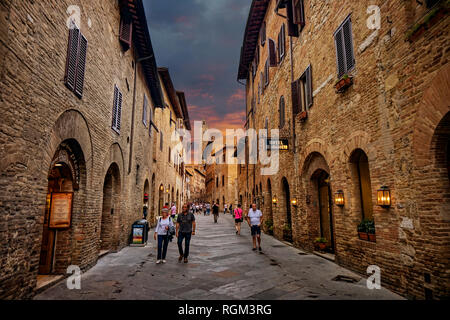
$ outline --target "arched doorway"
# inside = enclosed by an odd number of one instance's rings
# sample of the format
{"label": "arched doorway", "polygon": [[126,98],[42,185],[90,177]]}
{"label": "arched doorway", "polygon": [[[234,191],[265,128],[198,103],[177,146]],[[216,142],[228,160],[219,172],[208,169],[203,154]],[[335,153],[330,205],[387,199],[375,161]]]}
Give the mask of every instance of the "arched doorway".
{"label": "arched doorway", "polygon": [[144,188],[143,203],[143,214],[144,218],[147,218],[149,210],[150,196],[149,191],[150,193],[150,187],[148,179],[147,178],[144,184]]}
{"label": "arched doorway", "polygon": [[86,176],[86,169],[84,159],[84,155],[78,142],[72,138],[63,142],[59,145],[51,162],[48,177],[48,186],[43,228],[43,234],[41,244],[39,266],[39,275],[58,274],[63,274],[72,262],[76,262],[77,258],[73,256],[72,248],[73,234],[72,226],[80,224],[81,215],[79,214],[83,208],[84,188]]}
{"label": "arched doorway", "polygon": [[100,242],[100,253],[101,255],[106,251],[114,250],[118,246],[120,207],[120,198],[121,190],[120,171],[118,165],[114,162],[108,169],[104,180],[103,191],[103,199],[101,223]]}
{"label": "arched doorway", "polygon": [[372,195],[370,174],[368,158],[365,152],[361,149],[357,149],[352,152],[350,157],[351,169],[351,173],[352,179],[354,183],[354,189],[355,199],[357,202],[356,208],[353,208],[354,212],[358,213],[361,220],[365,219],[373,221],[373,208]]}
{"label": "arched doorway", "polygon": [[284,209],[286,214],[285,217],[285,222],[283,228],[283,239],[287,241],[292,242],[293,241],[292,236],[292,219],[291,206],[290,191],[289,184],[286,178],[284,177],[283,177],[281,182],[282,192],[282,196],[280,200],[280,207]]}
{"label": "arched doorway", "polygon": [[312,179],[317,187],[317,194],[319,215],[320,229],[320,237],[327,239],[327,250],[333,253],[334,251],[334,232],[333,228],[332,205],[332,201],[329,175],[325,170],[319,169],[313,174]]}
{"label": "arched doorway", "polygon": [[159,216],[164,205],[164,186],[162,183],[159,188],[158,206],[158,211],[155,216]]}

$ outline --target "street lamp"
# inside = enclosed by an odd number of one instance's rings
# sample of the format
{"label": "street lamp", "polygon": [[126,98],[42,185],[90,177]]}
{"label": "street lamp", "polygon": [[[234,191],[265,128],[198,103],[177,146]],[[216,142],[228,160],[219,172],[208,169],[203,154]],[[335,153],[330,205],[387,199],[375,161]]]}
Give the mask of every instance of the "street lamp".
{"label": "street lamp", "polygon": [[391,198],[390,191],[389,187],[385,186],[383,186],[378,190],[377,191],[377,205],[378,205],[384,208],[389,208],[391,205]]}
{"label": "street lamp", "polygon": [[335,204],[338,206],[343,207],[345,203],[344,197],[344,193],[343,190],[338,190],[335,194]]}

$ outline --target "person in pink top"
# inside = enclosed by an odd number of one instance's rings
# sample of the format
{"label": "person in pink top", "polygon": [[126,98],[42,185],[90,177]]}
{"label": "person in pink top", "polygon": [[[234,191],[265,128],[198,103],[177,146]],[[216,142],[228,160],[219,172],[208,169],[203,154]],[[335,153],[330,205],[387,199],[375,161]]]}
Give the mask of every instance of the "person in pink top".
{"label": "person in pink top", "polygon": [[236,234],[240,235],[241,228],[241,224],[243,221],[243,211],[241,207],[241,204],[238,204],[238,207],[234,210],[235,222]]}

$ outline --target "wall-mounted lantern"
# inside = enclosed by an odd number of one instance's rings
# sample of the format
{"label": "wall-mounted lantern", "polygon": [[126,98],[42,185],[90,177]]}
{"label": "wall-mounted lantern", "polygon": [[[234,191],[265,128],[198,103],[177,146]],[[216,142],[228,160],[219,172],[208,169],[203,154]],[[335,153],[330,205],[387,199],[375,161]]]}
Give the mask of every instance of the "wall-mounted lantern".
{"label": "wall-mounted lantern", "polygon": [[344,193],[343,190],[338,190],[335,194],[335,204],[338,206],[343,207],[345,203],[344,197]]}
{"label": "wall-mounted lantern", "polygon": [[164,187],[161,185],[160,187],[160,191],[164,191]]}
{"label": "wall-mounted lantern", "polygon": [[378,205],[384,208],[389,208],[391,205],[391,198],[390,191],[389,187],[385,186],[383,186],[378,190],[377,191],[377,205]]}
{"label": "wall-mounted lantern", "polygon": [[298,199],[294,198],[291,200],[291,204],[295,207],[297,207],[297,200]]}
{"label": "wall-mounted lantern", "polygon": [[276,205],[278,202],[278,200],[276,196],[272,198],[272,203]]}

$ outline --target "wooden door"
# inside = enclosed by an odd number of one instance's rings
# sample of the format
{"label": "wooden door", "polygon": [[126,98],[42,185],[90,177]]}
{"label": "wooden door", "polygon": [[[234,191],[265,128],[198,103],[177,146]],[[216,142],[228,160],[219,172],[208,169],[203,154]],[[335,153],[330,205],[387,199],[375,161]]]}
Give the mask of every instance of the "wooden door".
{"label": "wooden door", "polygon": [[49,274],[51,273],[53,258],[54,245],[55,231],[50,229],[49,228],[49,220],[51,204],[51,192],[47,196],[46,210],[45,211],[43,232],[41,248],[40,256],[39,269],[39,274]]}

